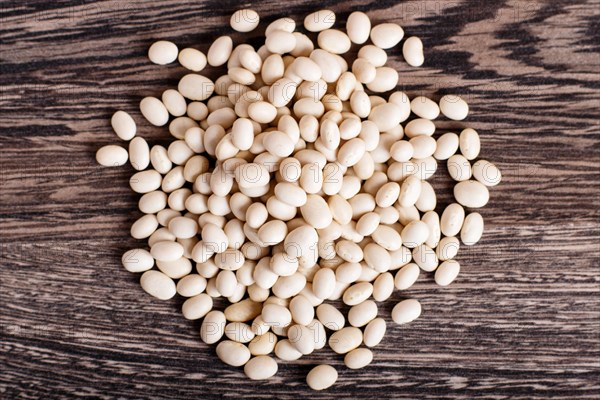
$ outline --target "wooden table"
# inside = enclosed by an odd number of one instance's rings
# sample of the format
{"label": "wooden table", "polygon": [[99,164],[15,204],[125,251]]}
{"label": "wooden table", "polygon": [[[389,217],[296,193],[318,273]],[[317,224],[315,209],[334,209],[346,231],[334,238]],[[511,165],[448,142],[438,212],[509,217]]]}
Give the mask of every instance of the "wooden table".
{"label": "wooden table", "polygon": [[[388,325],[388,333],[368,369],[354,371],[344,368],[341,357],[323,351],[293,363],[281,363],[276,378],[263,382],[248,381],[241,370],[224,365],[198,337],[199,322],[188,322],[180,314],[181,299],[161,302],[142,293],[137,277],[121,268],[120,254],[139,243],[129,237],[129,225],[137,218],[136,197],[127,186],[131,168],[100,168],[93,157],[99,146],[117,142],[108,121],[116,109],[128,110],[140,123],[139,100],[174,86],[185,71],[175,64],[159,68],[146,59],[148,45],[160,38],[205,50],[217,35],[230,34],[229,15],[240,6],[233,1],[102,1],[31,2],[3,1],[0,10],[1,56],[1,273],[1,343],[0,398],[88,398],[286,399],[473,398],[571,399],[600,397],[599,193],[599,46],[597,1],[347,1],[340,4],[329,1],[262,2],[254,7],[266,22],[288,15],[300,22],[309,11],[325,5],[336,11],[340,22],[353,10],[367,10],[374,21],[400,22],[407,34],[422,37],[426,50],[426,67],[417,69],[406,66],[397,47],[390,52],[390,62],[400,73],[400,88],[410,95],[458,93],[472,105],[468,123],[440,124],[440,129],[453,130],[472,125],[482,134],[482,157],[497,162],[503,173],[503,184],[491,190],[491,202],[482,211],[487,229],[479,245],[461,250],[458,258],[463,268],[457,281],[448,288],[437,288],[429,274],[405,294],[397,292],[380,310],[387,319],[394,303],[405,297],[419,298],[425,311],[419,320],[406,326]],[[326,392],[311,392],[303,380],[312,365],[329,361],[341,372],[337,385]],[[139,134],[154,143],[168,143],[167,131],[139,123]],[[442,205],[450,202],[448,177],[444,171],[436,175]],[[260,42],[259,33],[246,35],[255,46]],[[234,34],[237,44],[244,35]]]}

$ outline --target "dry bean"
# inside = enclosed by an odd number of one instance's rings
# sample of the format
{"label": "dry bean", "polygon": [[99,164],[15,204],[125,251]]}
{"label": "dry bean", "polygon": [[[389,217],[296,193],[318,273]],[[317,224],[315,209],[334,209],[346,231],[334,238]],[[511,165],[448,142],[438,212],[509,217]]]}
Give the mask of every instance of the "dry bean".
{"label": "dry bean", "polygon": [[417,300],[413,299],[408,299],[400,302],[393,308],[392,313],[392,319],[398,324],[403,324],[408,323],[413,321],[419,317],[421,313],[421,304]]}
{"label": "dry bean", "polygon": [[[369,84],[375,80],[377,76],[377,68],[366,59],[358,58],[353,62],[352,67],[352,72],[355,76],[358,82],[365,84]],[[370,106],[370,99],[369,104]]]}
{"label": "dry bean", "polygon": [[315,349],[315,343],[312,332],[308,327],[301,325],[292,325],[288,330],[287,334],[290,342],[301,354],[306,355],[312,353]]}
{"label": "dry bean", "polygon": [[343,302],[348,305],[353,306],[361,303],[370,297],[373,292],[373,285],[368,282],[361,282],[353,285],[344,291],[343,296]]}
{"label": "dry bean", "polygon": [[333,331],[337,331],[343,328],[345,324],[345,319],[342,313],[338,309],[333,306],[329,304],[322,304],[317,307],[316,312],[317,317],[322,324],[327,328]]}
{"label": "dry bean", "polygon": [[386,300],[392,295],[394,288],[394,278],[391,273],[387,272],[378,276],[375,280],[373,284],[373,298],[377,301],[381,302]]}
{"label": "dry bean", "polygon": [[358,347],[362,342],[363,336],[361,330],[355,327],[346,327],[334,332],[330,337],[328,342],[331,349],[335,352],[339,354],[345,354]]}
{"label": "dry bean", "polygon": [[142,272],[146,271],[150,269],[154,266],[154,259],[151,254],[147,250],[143,249],[133,249],[124,253],[122,257],[122,263],[126,270],[130,272]]}
{"label": "dry bean", "polygon": [[375,347],[380,343],[384,336],[386,331],[386,321],[382,318],[376,318],[368,323],[364,330],[363,337],[364,344],[368,347]]}
{"label": "dry bean", "polygon": [[229,340],[226,340],[219,343],[216,348],[216,352],[218,357],[225,363],[229,365],[237,367],[246,364],[250,359],[251,355],[249,349],[244,344]]}
{"label": "dry bean", "polygon": [[370,34],[370,37],[374,45],[382,49],[389,49],[397,45],[402,39],[404,35],[403,29],[398,25],[394,23],[383,23],[373,27]]}
{"label": "dry bean", "polygon": [[190,48],[185,48],[179,52],[178,59],[179,63],[185,68],[195,72],[199,72],[205,68],[207,64],[207,59],[205,55],[200,51],[196,49]]}
{"label": "dry bean", "polygon": [[318,32],[323,31],[332,27],[335,22],[336,18],[335,13],[330,10],[320,10],[310,14],[305,17],[304,22],[304,26],[308,31],[313,32]]}
{"label": "dry bean", "polygon": [[277,357],[285,361],[291,361],[296,360],[302,357],[302,353],[301,353],[292,345],[288,339],[278,340],[274,351]]}
{"label": "dry bean", "polygon": [[435,119],[439,116],[440,112],[440,107],[433,101],[423,96],[417,96],[410,102],[411,111],[419,117],[431,120]]}
{"label": "dry bean", "polygon": [[433,188],[430,183],[426,181],[422,181],[421,186],[421,192],[415,204],[418,210],[422,212],[428,212],[434,210],[437,204],[437,200],[435,192]]}
{"label": "dry bean", "polygon": [[459,182],[467,180],[471,178],[472,174],[472,170],[470,162],[462,155],[456,154],[449,158],[447,163],[448,171],[452,179]]}
{"label": "dry bean", "polygon": [[150,158],[149,147],[147,143],[143,138],[139,137],[134,137],[129,143],[129,159],[131,164],[133,168],[139,171],[146,169],[150,163]]}
{"label": "dry bean", "polygon": [[422,244],[413,249],[412,254],[414,262],[423,270],[429,272],[434,271],[438,266],[439,261],[434,250],[426,245]]}
{"label": "dry bean", "polygon": [[436,255],[439,260],[443,261],[451,259],[455,257],[458,252],[460,245],[458,239],[455,237],[443,237],[440,241],[436,249]]}
{"label": "dry bean", "polygon": [[482,217],[479,213],[475,212],[467,215],[463,222],[462,227],[460,233],[461,241],[466,245],[473,245],[477,243],[481,238],[483,233],[484,227],[484,222]]}
{"label": "dry bean", "polygon": [[432,136],[435,131],[435,126],[431,120],[425,119],[419,118],[421,119],[415,119],[411,121],[404,127],[404,131],[406,135],[410,138],[420,135]]}
{"label": "dry bean", "polygon": [[163,126],[168,122],[169,118],[169,114],[167,109],[162,102],[158,99],[154,97],[145,97],[140,103],[140,111],[147,121],[156,126]]}
{"label": "dry bean", "polygon": [[199,319],[205,316],[212,309],[213,303],[212,298],[208,295],[203,293],[196,296],[189,298],[183,303],[182,307],[182,311],[183,315],[186,319],[193,320]]}
{"label": "dry bean", "polygon": [[[160,98],[146,97],[140,103],[140,112],[153,126],[167,126],[174,139],[169,146],[152,146],[136,135],[137,127],[130,115],[119,110],[110,118],[114,131],[122,140],[131,140],[128,151],[114,144],[99,149],[95,157],[102,166],[122,165],[129,159],[136,172],[129,181],[133,191],[142,194],[138,206],[145,215],[131,225],[132,237],[147,240],[151,250],[133,249],[123,254],[122,263],[130,272],[141,272],[142,289],[159,299],[169,299],[177,293],[186,298],[181,309],[185,319],[203,319],[199,335],[205,343],[218,343],[216,356],[229,365],[242,366],[249,379],[268,379],[279,369],[270,352],[284,360],[295,360],[328,344],[336,353],[345,354],[344,363],[351,369],[363,368],[374,359],[370,348],[380,343],[387,328],[375,302],[389,299],[394,289],[407,290],[417,281],[421,270],[435,271],[435,282],[444,287],[456,279],[461,265],[452,260],[459,248],[458,234],[465,245],[475,244],[482,236],[484,225],[480,213],[465,214],[464,208],[482,208],[489,200],[488,188],[502,180],[498,167],[485,160],[477,160],[481,145],[478,133],[470,128],[433,138],[439,113],[452,120],[464,120],[470,109],[459,96],[445,95],[437,103],[421,95],[411,99],[399,90],[386,98],[376,94],[394,90],[400,78],[396,69],[386,66],[386,50],[399,44],[405,33],[395,22],[372,26],[368,15],[354,11],[347,19],[345,32],[333,28],[335,13],[323,9],[305,17],[304,28],[316,34],[318,49],[309,37],[296,31],[296,22],[282,17],[267,26],[265,43],[257,50],[245,42],[234,47],[230,36],[217,37],[206,53],[164,41],[155,42],[147,52],[152,63],[167,64],[177,60],[190,72],[181,78],[176,89],[165,90]],[[450,175],[456,182],[453,202],[438,216],[436,192],[428,180],[437,170],[437,160],[446,160]],[[307,375],[307,384],[317,391],[333,385],[338,373],[331,366],[319,365]],[[241,33],[256,29],[260,16],[251,9],[240,9],[230,17],[231,28]],[[391,318],[398,323],[411,322],[421,314],[421,304],[410,298],[395,305]],[[412,36],[404,41],[403,55],[410,66],[423,65],[423,43]],[[227,72],[214,81],[198,74],[207,66],[226,66]],[[351,64],[339,55],[349,51],[352,43],[363,44],[370,38],[373,44],[362,46]],[[324,300],[341,300],[350,307],[347,326],[342,312]],[[223,297],[231,303],[223,312],[211,311],[214,298]]]}
{"label": "dry bean", "polygon": [[191,274],[186,276],[179,280],[176,286],[177,293],[185,297],[192,297],[201,294],[206,288],[207,282],[205,278],[197,274]]}
{"label": "dry bean", "polygon": [[137,128],[135,122],[131,116],[127,113],[123,111],[116,111],[111,118],[111,125],[117,136],[123,140],[127,141],[132,139],[136,134]]}
{"label": "dry bean", "polygon": [[306,284],[306,277],[297,271],[294,275],[279,277],[276,283],[273,285],[272,290],[273,294],[282,299],[288,299],[299,294]]}
{"label": "dry bean", "polygon": [[174,43],[167,41],[162,40],[156,42],[151,45],[148,51],[148,56],[151,62],[160,65],[165,65],[174,62],[177,58],[178,52],[178,48]]}
{"label": "dry bean", "polygon": [[250,379],[255,380],[262,380],[267,379],[273,376],[277,373],[278,367],[277,362],[272,358],[268,356],[264,355],[260,355],[255,357],[251,359],[245,364],[244,368],[244,372]]}
{"label": "dry bean", "polygon": [[395,282],[395,287],[399,290],[405,290],[411,287],[415,283],[419,276],[420,270],[417,264],[413,263],[409,263],[402,267],[396,274],[394,284]]}
{"label": "dry bean", "polygon": [[362,327],[366,325],[377,316],[378,309],[376,303],[371,300],[367,300],[363,302],[350,308],[348,315],[348,321],[352,326],[357,327]]}
{"label": "dry bean", "polygon": [[459,137],[455,133],[449,132],[444,134],[437,139],[437,144],[436,149],[433,155],[437,160],[444,160],[448,159],[455,154],[459,147]]}
{"label": "dry bean", "polygon": [[260,18],[257,12],[253,10],[249,9],[241,9],[233,13],[230,20],[230,24],[233,29],[239,32],[249,32],[253,30],[258,26]]}
{"label": "dry bean", "polygon": [[402,244],[401,234],[394,228],[390,226],[386,225],[379,225],[376,229],[371,236],[374,242],[385,249],[389,251],[394,251],[399,250]]}
{"label": "dry bean", "polygon": [[403,46],[403,54],[404,58],[408,64],[414,67],[419,67],[424,63],[423,46],[422,41],[417,37],[412,37],[406,38],[406,40]]}
{"label": "dry bean", "polygon": [[318,391],[326,389],[332,386],[337,380],[338,374],[334,367],[328,365],[322,364],[313,368],[308,374],[306,378],[307,383],[310,388]]}
{"label": "dry bean", "polygon": [[[208,344],[212,344],[217,342],[223,337],[226,323],[225,315],[220,311],[211,311],[207,313],[203,320],[200,331],[200,336],[203,341]],[[234,346],[232,345],[225,345],[228,346]]]}
{"label": "dry bean", "polygon": [[276,20],[270,23],[267,27],[265,31],[265,35],[270,35],[273,31],[278,30],[282,30],[288,32],[293,32],[296,28],[296,24],[294,20],[288,17],[284,17]]}
{"label": "dry bean", "polygon": [[369,38],[370,33],[371,29],[371,25],[370,18],[364,13],[359,11],[355,11],[349,15],[346,24],[346,30],[349,37],[352,42],[358,44],[362,44],[366,42]]}
{"label": "dry bean", "polygon": [[377,67],[375,77],[372,81],[366,84],[367,88],[372,91],[377,93],[381,93],[386,92],[392,90],[397,86],[399,78],[398,72],[394,69],[390,67]]}
{"label": "dry bean", "polygon": [[481,183],[486,186],[495,186],[500,183],[501,179],[501,172],[495,165],[490,162],[486,160],[479,160],[473,164],[472,169],[472,174],[475,179]]}
{"label": "dry bean", "polygon": [[292,319],[290,311],[285,307],[280,305],[274,304],[267,304],[263,306],[261,315],[263,320],[266,325],[270,326],[274,326],[283,327],[287,326],[291,323]]}
{"label": "dry bean", "polygon": [[161,272],[154,270],[150,270],[143,273],[140,279],[141,288],[149,294],[161,300],[166,300],[172,298],[176,293],[176,286],[173,280]]}
{"label": "dry bean", "polygon": [[334,82],[337,80],[343,71],[337,58],[332,54],[322,49],[315,49],[310,55],[310,59],[314,61],[318,65],[322,72],[322,78],[326,83]]}
{"label": "dry bean", "polygon": [[442,263],[437,269],[435,275],[435,282],[440,286],[446,286],[453,282],[459,274],[460,270],[460,265],[457,261],[453,260],[447,260]]}
{"label": "dry bean", "polygon": [[387,53],[382,49],[374,45],[365,45],[359,50],[358,55],[358,59],[364,59],[366,60],[375,67],[380,67],[386,64],[387,60]]}
{"label": "dry bean", "polygon": [[232,52],[233,48],[233,44],[232,39],[228,36],[221,36],[215,40],[208,50],[207,57],[208,64],[214,67],[221,66],[227,62]]}
{"label": "dry bean", "polygon": [[317,271],[313,278],[312,287],[314,293],[318,298],[323,299],[329,298],[335,289],[336,282],[334,270],[323,268]]}
{"label": "dry bean", "polygon": [[296,36],[289,32],[281,30],[274,30],[267,36],[265,41],[265,45],[270,52],[276,54],[283,54],[291,52],[295,48],[296,44]]}
{"label": "dry bean", "polygon": [[263,101],[258,101],[250,104],[248,108],[248,113],[250,118],[259,123],[268,123],[272,122],[275,118],[277,114],[277,109],[271,104],[267,102]]}
{"label": "dry bean", "polygon": [[485,206],[489,200],[489,192],[486,186],[475,180],[466,180],[468,181],[459,182],[454,188],[454,196],[458,203],[466,207],[473,208],[479,208]]}
{"label": "dry bean", "polygon": [[316,229],[321,229],[330,225],[333,219],[329,207],[324,199],[318,195],[309,194],[307,197],[307,201],[300,209],[302,216],[309,225]]}
{"label": "dry bean", "polygon": [[278,341],[277,337],[274,333],[270,332],[266,332],[261,335],[256,336],[248,345],[248,347],[252,355],[256,356],[267,355],[273,352]]}
{"label": "dry bean", "polygon": [[404,227],[401,233],[402,242],[405,247],[409,248],[413,248],[424,243],[427,239],[429,235],[429,230],[428,225],[421,221],[412,221]]}
{"label": "dry bean", "polygon": [[439,102],[439,106],[442,113],[448,118],[454,120],[462,120],[466,118],[468,114],[469,110],[468,104],[464,101],[461,97],[453,95],[446,95],[441,98]]}
{"label": "dry bean", "polygon": [[100,165],[110,167],[115,166],[119,166],[123,165],[127,162],[129,155],[126,149],[116,145],[108,145],[99,149],[96,154],[96,160]]}
{"label": "dry bean", "polygon": [[384,132],[389,130],[397,126],[400,122],[400,110],[398,106],[392,103],[386,103],[378,106],[374,107],[369,115],[369,120],[375,123],[380,132]]}
{"label": "dry bean", "polygon": [[343,32],[339,30],[333,29],[327,29],[320,32],[318,36],[317,40],[319,47],[330,52],[334,54],[342,54],[348,52],[351,46],[351,42],[349,37]]}
{"label": "dry bean", "polygon": [[344,359],[344,363],[348,368],[353,369],[361,369],[370,364],[373,359],[373,354],[371,350],[363,348],[358,348],[346,354]]}
{"label": "dry bean", "polygon": [[465,215],[464,209],[461,205],[456,203],[452,203],[446,207],[441,216],[440,221],[441,232],[446,236],[456,236],[460,231],[464,221]]}
{"label": "dry bean", "polygon": [[293,321],[301,325],[307,326],[313,319],[315,312],[314,308],[308,299],[305,296],[299,295],[293,298],[290,302],[289,306]]}
{"label": "dry bean", "polygon": [[179,80],[178,90],[183,96],[191,100],[199,101],[203,101],[209,98],[214,93],[215,84],[209,79],[201,75],[195,74],[187,74]]}
{"label": "dry bean", "polygon": [[467,160],[472,160],[478,157],[480,150],[480,139],[478,133],[474,129],[468,128],[462,131],[459,137],[459,145],[461,153]]}

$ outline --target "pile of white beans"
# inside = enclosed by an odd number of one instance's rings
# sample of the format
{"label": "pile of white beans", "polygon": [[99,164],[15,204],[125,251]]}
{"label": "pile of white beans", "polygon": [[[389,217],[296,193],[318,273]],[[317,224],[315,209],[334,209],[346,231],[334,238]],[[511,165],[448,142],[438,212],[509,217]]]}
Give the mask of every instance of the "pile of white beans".
{"label": "pile of white beans", "polygon": [[[139,208],[144,215],[131,226],[132,237],[147,240],[150,250],[138,248],[126,252],[121,259],[126,270],[141,274],[141,288],[162,301],[178,295],[186,298],[181,311],[187,320],[203,319],[199,336],[207,344],[217,343],[216,355],[230,366],[243,367],[249,379],[268,379],[279,369],[272,352],[281,361],[295,360],[327,346],[343,357],[347,368],[363,368],[373,360],[372,348],[380,343],[386,331],[386,320],[378,315],[378,303],[389,299],[394,290],[409,290],[422,272],[433,273],[436,284],[446,286],[456,279],[461,265],[455,260],[460,244],[472,245],[480,241],[484,226],[481,214],[464,210],[484,207],[490,198],[488,188],[500,182],[499,168],[480,157],[479,133],[469,128],[435,136],[435,119],[465,120],[470,108],[459,96],[444,96],[437,102],[422,96],[412,98],[396,90],[398,71],[386,66],[387,50],[399,45],[405,33],[395,22],[372,26],[368,15],[354,11],[347,20],[345,32],[333,28],[336,14],[326,9],[307,15],[303,28],[316,33],[316,44],[289,18],[281,18],[267,26],[265,43],[257,50],[245,43],[234,46],[231,36],[218,37],[205,54],[193,48],[180,49],[169,41],[158,41],[148,49],[151,62],[162,65],[177,61],[190,72],[181,78],[177,89],[163,91],[161,98],[147,97],[140,102],[141,113],[152,126],[167,126],[174,140],[167,148],[150,144],[136,134],[136,123],[127,112],[117,111],[110,122],[119,138],[129,142],[128,150],[118,144],[101,147],[96,159],[103,166],[119,166],[129,162],[137,172],[130,179],[131,188],[140,195]],[[443,160],[455,182],[454,199],[438,216],[435,190],[428,181]],[[307,376],[307,385],[316,390],[328,388],[337,380],[337,370],[329,365],[317,365]],[[421,315],[421,304],[415,299],[405,299],[393,308],[391,319],[398,324],[410,323]],[[422,40],[416,37],[404,39],[402,52],[407,64],[416,67],[424,63]],[[259,25],[258,13],[245,9],[231,16],[232,29],[248,33]],[[208,66],[226,66],[228,72],[214,81],[198,73]],[[342,57],[354,44],[359,45],[358,57],[350,63]],[[229,301],[223,311],[213,308],[213,299],[221,297]],[[346,316],[328,301],[340,300],[350,308]],[[375,94],[393,91],[385,97]]]}

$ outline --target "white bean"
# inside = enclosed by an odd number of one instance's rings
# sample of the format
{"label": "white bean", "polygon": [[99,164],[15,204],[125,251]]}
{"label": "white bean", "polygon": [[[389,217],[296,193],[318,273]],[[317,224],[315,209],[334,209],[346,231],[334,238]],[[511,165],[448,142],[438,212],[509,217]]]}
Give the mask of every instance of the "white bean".
{"label": "white bean", "polygon": [[411,322],[418,318],[420,315],[422,310],[421,305],[417,300],[413,299],[408,299],[400,302],[393,308],[392,313],[392,319],[398,324],[403,324]]}
{"label": "white bean", "polygon": [[129,157],[127,150],[120,146],[114,145],[108,145],[99,149],[96,154],[96,160],[100,165],[110,167],[115,166],[119,166],[124,165],[127,161]]}
{"label": "white bean", "polygon": [[156,42],[151,45],[148,51],[148,56],[151,62],[160,65],[165,65],[174,62],[177,58],[178,52],[178,48],[174,43],[167,41],[162,40]]}
{"label": "white bean", "polygon": [[233,13],[230,20],[230,24],[233,29],[239,32],[249,32],[253,30],[258,26],[260,18],[257,12],[253,10],[249,9],[241,9]]}
{"label": "white bean", "polygon": [[408,64],[414,67],[418,67],[423,65],[424,61],[423,48],[423,44],[421,40],[417,37],[412,36],[406,39],[403,46],[403,55],[405,59]]}
{"label": "white bean", "polygon": [[347,21],[346,26],[346,30],[349,37],[352,42],[358,44],[362,44],[366,42],[369,38],[371,27],[371,23],[369,17],[364,13],[359,11],[355,11],[349,15]]}
{"label": "white bean", "polygon": [[374,44],[378,47],[384,49],[389,49],[397,45],[402,39],[404,35],[403,29],[398,25],[394,23],[383,23],[373,27],[370,34],[371,39]]}
{"label": "white bean", "polygon": [[117,136],[123,140],[131,140],[136,134],[137,128],[134,120],[129,114],[124,111],[116,111],[111,118],[111,125]]}

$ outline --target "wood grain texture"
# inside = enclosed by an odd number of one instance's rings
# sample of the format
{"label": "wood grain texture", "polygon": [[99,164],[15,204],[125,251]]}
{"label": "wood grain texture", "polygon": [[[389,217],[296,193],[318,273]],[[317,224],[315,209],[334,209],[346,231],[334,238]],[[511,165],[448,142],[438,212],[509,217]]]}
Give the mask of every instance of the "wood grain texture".
{"label": "wood grain texture", "polygon": [[[375,349],[375,362],[361,372],[344,369],[341,357],[323,351],[294,363],[281,363],[277,377],[265,382],[249,382],[240,370],[217,361],[213,346],[204,345],[198,338],[199,323],[184,321],[179,312],[181,300],[158,302],[143,293],[135,277],[120,266],[120,254],[137,244],[127,233],[136,213],[137,198],[128,187],[129,168],[107,169],[96,166],[93,153],[102,145],[117,141],[108,122],[115,109],[125,109],[142,122],[137,106],[140,99],[174,86],[185,71],[176,64],[160,68],[146,61],[147,47],[160,37],[204,50],[217,35],[229,34],[228,17],[242,4],[231,1],[5,1],[0,2],[0,127],[0,305],[0,397],[7,399],[68,398],[108,398],[293,399],[422,398],[565,399],[600,398],[600,261],[599,68],[600,32],[597,1],[343,1],[263,1],[252,5],[267,22],[288,14],[301,22],[308,11],[325,6],[336,11],[341,22],[354,10],[366,10],[374,21],[398,21],[408,34],[422,37],[426,50],[426,66],[417,70],[404,64],[399,48],[390,51],[390,63],[401,72],[399,87],[411,95],[457,93],[468,99],[472,112],[467,123],[440,124],[441,130],[472,126],[482,134],[482,156],[498,163],[505,181],[492,191],[490,204],[482,211],[487,229],[479,245],[461,251],[458,258],[463,266],[459,279],[448,288],[437,288],[429,275],[381,307],[387,319],[395,301],[407,297],[419,298],[425,311],[419,320],[407,326],[389,326],[383,344]],[[335,389],[311,393],[303,381],[308,370],[319,361],[333,362],[341,374]],[[140,135],[155,143],[169,142],[167,131],[139,123]],[[450,201],[447,179],[441,172],[435,181],[444,202]],[[258,45],[265,24],[246,37]]]}

